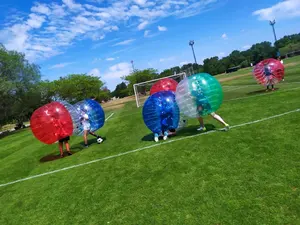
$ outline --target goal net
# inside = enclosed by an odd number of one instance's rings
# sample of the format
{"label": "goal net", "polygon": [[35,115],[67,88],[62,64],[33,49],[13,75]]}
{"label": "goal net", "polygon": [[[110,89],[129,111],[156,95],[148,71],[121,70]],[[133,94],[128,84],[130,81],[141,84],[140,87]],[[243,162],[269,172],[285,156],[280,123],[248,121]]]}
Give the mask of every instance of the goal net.
{"label": "goal net", "polygon": [[133,85],[135,96],[137,108],[143,106],[144,103],[150,94],[150,90],[153,84],[162,79],[169,78],[173,79],[179,83],[182,80],[186,77],[186,73],[180,73],[169,76],[161,78],[139,83]]}

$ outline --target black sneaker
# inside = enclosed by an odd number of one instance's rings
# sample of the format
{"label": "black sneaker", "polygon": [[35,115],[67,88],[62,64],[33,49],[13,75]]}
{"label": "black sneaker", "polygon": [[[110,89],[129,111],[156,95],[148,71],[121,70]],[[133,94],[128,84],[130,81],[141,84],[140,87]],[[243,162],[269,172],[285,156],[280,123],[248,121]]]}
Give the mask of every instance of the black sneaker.
{"label": "black sneaker", "polygon": [[70,157],[72,154],[71,152],[67,152],[67,153]]}

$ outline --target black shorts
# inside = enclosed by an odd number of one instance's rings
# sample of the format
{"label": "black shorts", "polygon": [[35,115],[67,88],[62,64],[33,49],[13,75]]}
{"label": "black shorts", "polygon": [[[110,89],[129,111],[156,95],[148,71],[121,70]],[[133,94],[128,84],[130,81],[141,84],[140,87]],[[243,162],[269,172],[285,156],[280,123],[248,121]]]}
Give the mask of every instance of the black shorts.
{"label": "black shorts", "polygon": [[59,140],[60,143],[62,143],[66,141],[69,141],[70,139],[70,137],[68,136],[64,138]]}

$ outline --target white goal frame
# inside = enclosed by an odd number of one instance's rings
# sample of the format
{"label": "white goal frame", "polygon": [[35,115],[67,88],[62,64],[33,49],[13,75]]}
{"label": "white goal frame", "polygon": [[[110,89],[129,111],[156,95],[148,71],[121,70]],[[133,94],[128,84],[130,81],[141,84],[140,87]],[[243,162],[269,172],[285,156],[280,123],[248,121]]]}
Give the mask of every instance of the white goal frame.
{"label": "white goal frame", "polygon": [[181,72],[181,73],[174,74],[169,76],[160,78],[147,81],[135,84],[133,86],[135,96],[136,104],[138,108],[142,106],[144,104],[141,104],[138,97],[138,93],[137,86],[138,86],[149,83],[161,80],[167,78],[178,77],[182,76],[183,80],[186,76],[186,73],[185,72]]}

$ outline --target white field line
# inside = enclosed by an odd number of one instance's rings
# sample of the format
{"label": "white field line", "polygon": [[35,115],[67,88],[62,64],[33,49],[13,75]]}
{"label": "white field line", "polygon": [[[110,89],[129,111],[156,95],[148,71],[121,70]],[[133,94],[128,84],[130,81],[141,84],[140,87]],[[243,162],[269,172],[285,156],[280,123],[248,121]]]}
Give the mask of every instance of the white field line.
{"label": "white field line", "polygon": [[[83,163],[63,168],[44,173],[27,177],[6,183],[2,184],[0,184],[0,187],[2,187],[29,180],[40,177],[56,173],[67,170],[87,165],[98,162],[104,161],[106,160],[115,158],[133,153],[138,152],[155,147],[156,147],[178,141],[192,138],[216,132],[217,130],[212,130],[205,133],[201,133],[193,135],[171,140],[164,142],[159,143],[129,151],[97,159]],[[284,116],[290,114],[298,112],[300,112],[300,108],[294,110],[268,117],[257,120],[231,126],[231,129],[245,126],[262,122],[268,120]]]}
{"label": "white field line", "polygon": [[114,114],[113,112],[112,114],[105,119],[105,121],[109,120]]}

